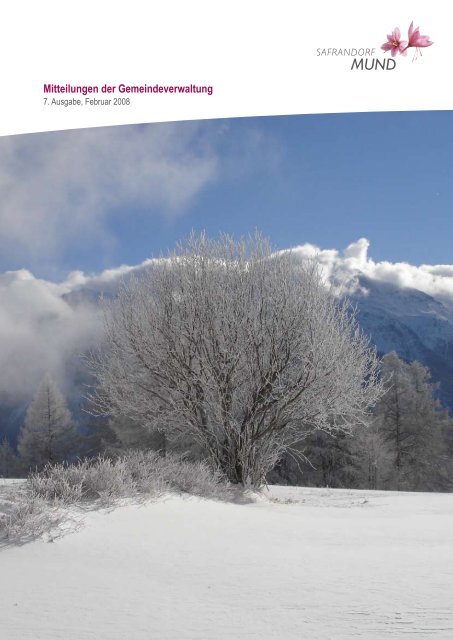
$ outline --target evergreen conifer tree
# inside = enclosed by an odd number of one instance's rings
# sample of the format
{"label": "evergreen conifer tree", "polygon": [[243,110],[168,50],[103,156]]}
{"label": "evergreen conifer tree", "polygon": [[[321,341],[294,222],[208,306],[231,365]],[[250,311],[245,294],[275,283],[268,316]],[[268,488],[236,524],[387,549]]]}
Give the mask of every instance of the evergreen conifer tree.
{"label": "evergreen conifer tree", "polygon": [[41,382],[31,403],[28,407],[24,423],[19,435],[18,446],[19,454],[25,464],[30,468],[42,468],[45,464],[60,462],[67,459],[74,453],[76,444],[76,432],[69,409],[61,392],[53,379],[47,374]]}

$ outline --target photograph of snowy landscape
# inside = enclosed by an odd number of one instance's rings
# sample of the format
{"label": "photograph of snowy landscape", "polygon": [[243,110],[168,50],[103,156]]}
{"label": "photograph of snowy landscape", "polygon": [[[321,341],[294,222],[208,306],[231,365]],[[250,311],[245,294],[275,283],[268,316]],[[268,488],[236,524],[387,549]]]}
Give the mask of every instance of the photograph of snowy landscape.
{"label": "photograph of snowy landscape", "polygon": [[0,137],[0,636],[12,640],[226,640],[231,638],[333,640],[402,638],[453,639],[453,173],[453,115],[442,111],[264,117],[123,126]]}

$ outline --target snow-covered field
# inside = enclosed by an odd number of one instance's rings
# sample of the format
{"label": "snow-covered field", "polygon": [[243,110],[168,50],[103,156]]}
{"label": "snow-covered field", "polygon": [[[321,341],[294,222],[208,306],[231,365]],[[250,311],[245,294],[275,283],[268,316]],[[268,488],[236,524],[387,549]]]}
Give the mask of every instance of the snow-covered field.
{"label": "snow-covered field", "polygon": [[86,512],[78,531],[53,540],[48,537],[20,547],[7,546],[0,549],[0,637],[10,640],[87,640],[274,639],[321,640],[408,638],[453,639],[453,495],[423,494],[271,487],[268,495],[246,504],[229,504],[185,497],[169,496],[154,503],[124,506],[113,511]]}

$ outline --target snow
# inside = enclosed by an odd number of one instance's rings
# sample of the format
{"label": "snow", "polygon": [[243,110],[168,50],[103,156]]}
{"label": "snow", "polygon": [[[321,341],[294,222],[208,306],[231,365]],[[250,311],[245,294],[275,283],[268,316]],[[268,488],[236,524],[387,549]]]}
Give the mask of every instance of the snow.
{"label": "snow", "polygon": [[271,487],[269,492],[244,504],[224,503],[179,496],[168,496],[154,503],[127,505],[112,511],[94,511],[83,514],[83,525],[75,532],[52,540],[48,536],[22,547],[6,546],[0,552],[0,613],[2,637],[11,640],[192,640],[261,639],[273,638],[319,640],[422,638],[453,639],[453,495]]}

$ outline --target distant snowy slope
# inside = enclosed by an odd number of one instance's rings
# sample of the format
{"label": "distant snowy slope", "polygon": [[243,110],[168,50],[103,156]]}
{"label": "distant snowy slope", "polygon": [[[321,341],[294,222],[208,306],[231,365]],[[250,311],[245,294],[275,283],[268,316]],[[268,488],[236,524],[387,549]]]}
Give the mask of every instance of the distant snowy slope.
{"label": "distant snowy slope", "polygon": [[370,279],[362,276],[359,280],[360,287],[351,298],[358,309],[358,319],[364,331],[371,336],[373,342],[382,354],[395,351],[406,360],[418,360],[431,369],[433,380],[440,382],[440,396],[444,403],[453,409],[453,311],[448,304],[420,291]]}

